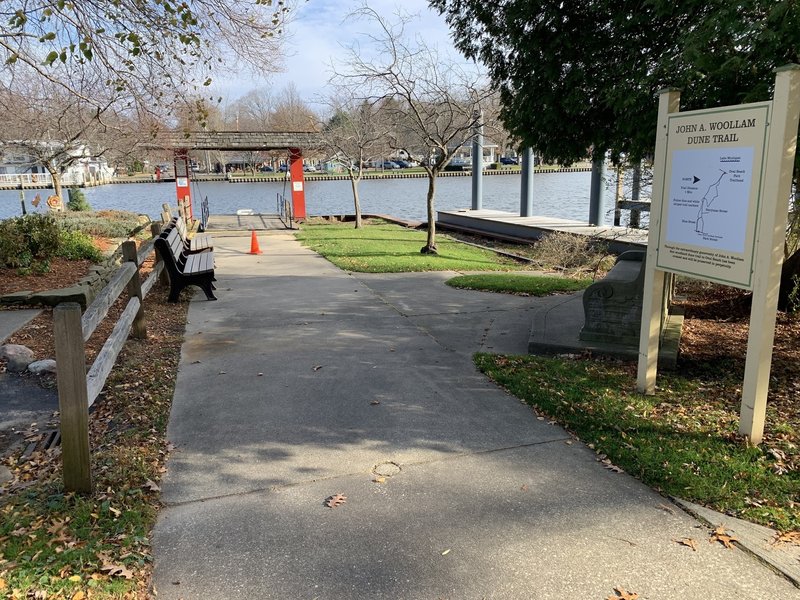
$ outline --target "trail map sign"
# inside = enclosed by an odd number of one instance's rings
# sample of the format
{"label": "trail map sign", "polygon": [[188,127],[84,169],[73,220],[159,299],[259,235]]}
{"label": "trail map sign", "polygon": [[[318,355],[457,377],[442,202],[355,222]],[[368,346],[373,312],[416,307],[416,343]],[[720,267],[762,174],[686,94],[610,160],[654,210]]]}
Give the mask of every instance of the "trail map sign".
{"label": "trail map sign", "polygon": [[753,444],[759,444],[763,437],[780,278],[792,176],[800,116],[800,65],[789,65],[776,70],[773,100],[768,102],[680,113],[680,93],[664,89],[659,98],[658,128],[653,174],[654,179],[645,275],[637,386],[642,393],[655,394],[659,345],[669,273],[679,273],[753,291],[739,430]]}
{"label": "trail map sign", "polygon": [[696,276],[751,290],[757,219],[761,202],[760,194],[771,102],[729,108],[702,110],[668,115],[667,138],[663,184],[657,267],[666,271]]}

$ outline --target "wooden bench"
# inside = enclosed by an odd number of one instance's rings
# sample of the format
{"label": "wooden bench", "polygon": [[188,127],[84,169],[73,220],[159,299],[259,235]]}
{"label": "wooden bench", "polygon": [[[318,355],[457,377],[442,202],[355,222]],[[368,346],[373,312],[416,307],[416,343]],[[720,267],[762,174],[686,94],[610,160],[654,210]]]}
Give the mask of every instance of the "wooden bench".
{"label": "wooden bench", "polygon": [[155,240],[155,246],[169,275],[170,285],[169,302],[177,302],[180,293],[186,286],[195,285],[202,289],[208,300],[217,300],[213,293],[214,269],[214,256],[211,250],[195,253],[187,253],[183,242],[176,227],[172,227]]}
{"label": "wooden bench", "polygon": [[191,237],[188,236],[186,225],[183,219],[179,217],[175,217],[170,223],[170,226],[174,226],[184,243],[185,249],[189,252],[200,252],[213,249],[213,239],[210,233],[197,233]]}

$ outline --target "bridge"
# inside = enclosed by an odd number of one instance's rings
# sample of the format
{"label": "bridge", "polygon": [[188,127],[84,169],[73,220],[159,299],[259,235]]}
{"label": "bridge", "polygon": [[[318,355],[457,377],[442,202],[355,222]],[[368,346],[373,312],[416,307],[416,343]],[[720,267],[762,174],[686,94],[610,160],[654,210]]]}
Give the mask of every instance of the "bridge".
{"label": "bridge", "polygon": [[303,149],[313,149],[322,147],[322,137],[316,132],[210,131],[173,131],[160,133],[142,146],[148,148],[174,151],[174,163],[177,199],[189,218],[193,217],[192,201],[190,188],[191,172],[188,154],[192,151],[216,150],[221,151],[258,151],[283,150],[288,152],[291,181],[291,219],[306,219],[302,154]]}

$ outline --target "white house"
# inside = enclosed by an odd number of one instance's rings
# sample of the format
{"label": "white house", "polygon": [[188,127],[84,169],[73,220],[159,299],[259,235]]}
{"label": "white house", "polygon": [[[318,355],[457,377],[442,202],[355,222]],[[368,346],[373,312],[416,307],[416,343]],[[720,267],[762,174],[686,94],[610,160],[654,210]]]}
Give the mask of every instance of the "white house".
{"label": "white house", "polygon": [[[23,145],[16,145],[12,142],[0,143],[0,183],[51,184],[51,177],[45,166],[27,152]],[[89,147],[84,144],[68,151],[71,163],[62,170],[62,182],[64,186],[79,185],[92,185],[108,182],[114,174],[114,170],[109,167],[105,158],[92,156]],[[40,142],[44,144],[56,144],[53,142]]]}

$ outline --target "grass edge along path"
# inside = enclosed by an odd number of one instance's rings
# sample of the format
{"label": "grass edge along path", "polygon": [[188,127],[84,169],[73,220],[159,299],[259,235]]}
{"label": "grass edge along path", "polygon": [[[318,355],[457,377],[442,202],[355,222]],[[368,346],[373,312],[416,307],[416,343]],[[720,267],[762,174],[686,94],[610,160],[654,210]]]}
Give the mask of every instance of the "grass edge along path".
{"label": "grass edge along path", "polygon": [[149,598],[152,563],[150,537],[160,505],[158,485],[170,447],[166,440],[166,428],[172,400],[189,302],[167,303],[164,290],[158,289],[144,300],[149,337],[160,341],[128,339],[90,416],[91,467],[95,492],[90,497],[63,492],[60,449],[37,452],[24,464],[11,457],[7,463],[17,477],[0,498],[0,596],[11,598],[41,598],[74,600],[115,598],[128,600]]}
{"label": "grass edge along path", "polygon": [[462,275],[451,278],[445,282],[448,286],[460,289],[466,289],[538,297],[560,293],[570,293],[582,290],[591,284],[593,280],[585,279],[573,279],[557,276],[508,274],[502,273],[493,273],[489,274]]}
{"label": "grass edge along path", "polygon": [[[783,448],[779,439],[755,448],[746,446],[737,433],[739,380],[736,373],[703,378],[663,373],[656,396],[645,396],[636,392],[634,366],[618,362],[527,356],[506,356],[480,353],[473,356],[476,366],[500,386],[574,433],[607,463],[622,469],[662,493],[691,501],[724,513],[783,531],[800,530],[800,473],[782,468],[781,453],[797,451],[790,440]],[[775,415],[768,415],[768,429],[792,428],[790,424],[775,421]]]}
{"label": "grass edge along path", "polygon": [[364,227],[356,230],[351,223],[335,224],[305,224],[295,235],[299,241],[343,270],[354,272],[385,273],[432,271],[487,271],[518,270],[525,266],[518,262],[499,256],[495,253],[461,243],[443,234],[437,234],[438,255],[421,254],[420,250],[426,241],[426,232],[371,219]]}

